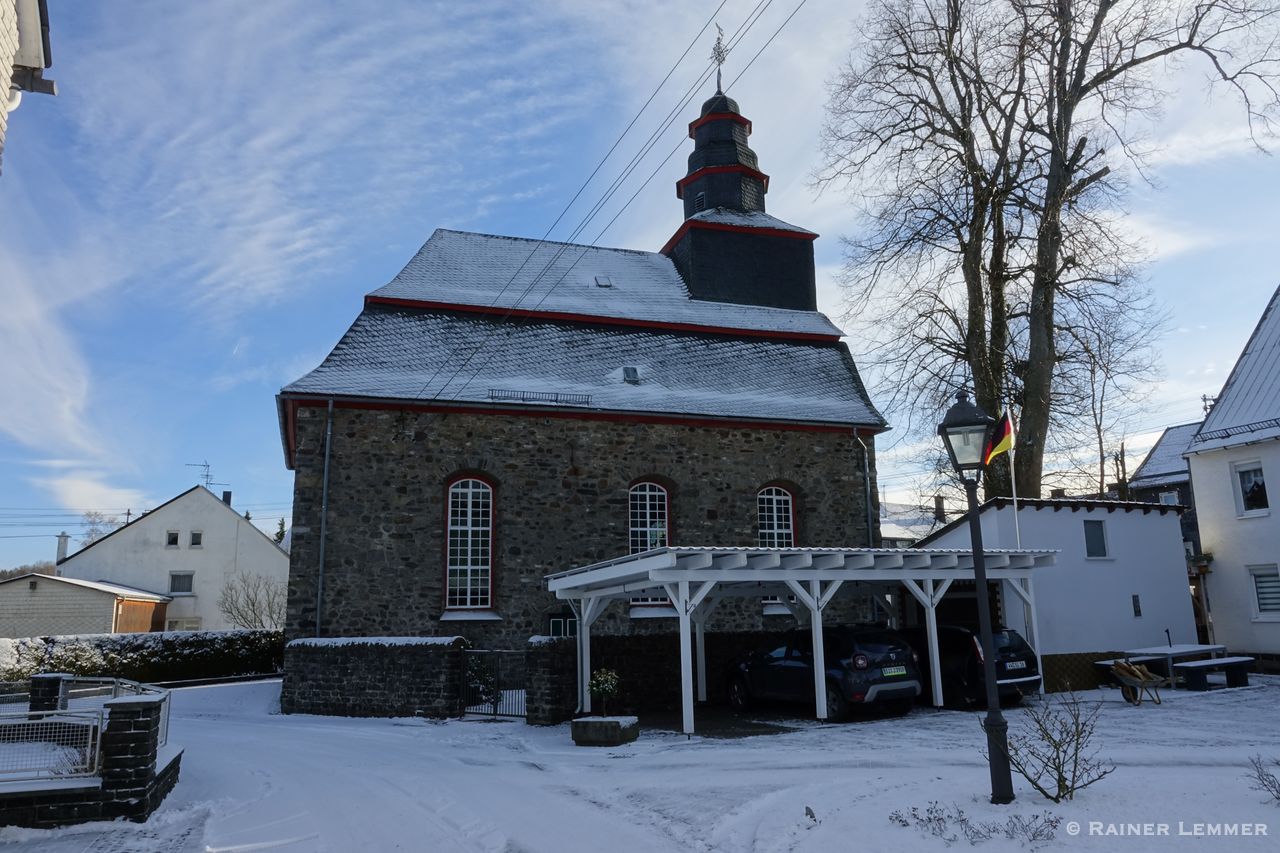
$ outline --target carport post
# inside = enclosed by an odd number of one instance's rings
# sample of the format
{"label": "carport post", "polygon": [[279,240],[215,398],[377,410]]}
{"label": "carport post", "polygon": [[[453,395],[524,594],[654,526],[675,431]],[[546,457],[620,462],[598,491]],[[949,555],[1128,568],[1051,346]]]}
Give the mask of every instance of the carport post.
{"label": "carport post", "polygon": [[695,621],[697,666],[697,698],[699,702],[707,702],[705,635],[705,620],[700,619]]}
{"label": "carport post", "polygon": [[825,721],[827,717],[827,694],[825,656],[825,645],[823,639],[823,621],[820,597],[820,581],[814,579],[810,584],[813,605],[811,609],[811,633],[813,650],[816,712],[817,719]]}
{"label": "carport post", "polygon": [[924,589],[915,581],[909,578],[903,578],[902,583],[924,608],[926,619],[926,633],[928,645],[933,701],[934,707],[942,707],[943,703],[940,663],[940,656],[937,633],[936,600],[942,596],[934,593],[934,581],[930,579],[923,580]]}
{"label": "carport post", "polygon": [[678,581],[674,586],[677,594],[675,604],[679,621],[682,709],[682,718],[683,732],[688,735],[694,732],[693,670],[691,658],[692,646],[690,634],[689,581]]}

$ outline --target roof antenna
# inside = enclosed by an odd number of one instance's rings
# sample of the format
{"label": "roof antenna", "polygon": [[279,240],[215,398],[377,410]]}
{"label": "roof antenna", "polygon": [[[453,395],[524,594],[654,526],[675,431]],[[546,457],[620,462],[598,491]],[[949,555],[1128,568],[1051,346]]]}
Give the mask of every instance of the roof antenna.
{"label": "roof antenna", "polygon": [[723,30],[718,23],[716,27],[718,35],[713,47],[711,58],[716,64],[717,68],[716,72],[717,76],[717,95],[723,94],[721,82],[721,67],[726,60],[728,55],[728,49],[723,42]]}
{"label": "roof antenna", "polygon": [[226,483],[212,481],[211,464],[206,460],[201,463],[185,463],[185,467],[196,467],[202,469],[201,481],[206,488],[211,490],[212,485],[229,485]]}

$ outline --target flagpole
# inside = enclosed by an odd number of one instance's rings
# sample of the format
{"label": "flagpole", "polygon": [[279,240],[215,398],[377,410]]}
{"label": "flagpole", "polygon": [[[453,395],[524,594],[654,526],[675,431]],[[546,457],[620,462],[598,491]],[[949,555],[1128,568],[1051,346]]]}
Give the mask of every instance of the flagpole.
{"label": "flagpole", "polygon": [[1013,433],[1009,451],[1009,455],[1011,479],[1011,491],[1015,532],[1016,548],[1021,550],[1020,528],[1018,510],[1016,484],[1016,459],[1015,454],[1017,433],[1013,423],[1011,410],[1006,403],[1006,410],[1009,414],[1011,429]]}

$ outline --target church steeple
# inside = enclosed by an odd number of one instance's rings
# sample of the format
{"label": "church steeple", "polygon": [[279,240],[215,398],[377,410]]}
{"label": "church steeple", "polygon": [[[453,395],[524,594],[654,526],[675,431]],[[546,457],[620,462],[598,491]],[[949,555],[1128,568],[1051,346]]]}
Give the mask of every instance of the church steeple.
{"label": "church steeple", "polygon": [[738,104],[722,92],[718,92],[702,105],[700,117],[689,124],[689,135],[694,141],[694,149],[688,159],[688,173],[677,184],[677,197],[683,199],[685,219],[701,211],[716,208],[744,211],[765,211],[765,195],[768,189],[768,176],[759,171],[757,154],[747,145],[752,123],[741,115]]}

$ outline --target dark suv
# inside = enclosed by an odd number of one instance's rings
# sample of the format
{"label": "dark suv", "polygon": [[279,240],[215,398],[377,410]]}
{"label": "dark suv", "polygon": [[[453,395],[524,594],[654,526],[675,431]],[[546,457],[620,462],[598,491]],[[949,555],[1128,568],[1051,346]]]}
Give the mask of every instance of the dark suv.
{"label": "dark suv", "polygon": [[[983,656],[977,630],[965,626],[945,625],[938,627],[938,636],[944,704],[955,707],[984,706],[986,702]],[[1011,629],[999,628],[993,631],[998,695],[1002,703],[1015,704],[1025,695],[1038,691],[1041,678],[1035,651],[1019,633]],[[918,655],[924,686],[923,699],[932,702],[932,684],[926,631],[922,626],[902,632]]]}
{"label": "dark suv", "polygon": [[[891,705],[905,713],[922,690],[916,656],[907,642],[892,630],[872,626],[843,626],[824,629],[823,633],[827,684],[827,720],[840,720],[852,706]],[[754,700],[776,700],[814,703],[815,692],[811,631],[799,628],[753,652],[735,666],[729,685],[730,704],[736,710],[745,710]]]}

